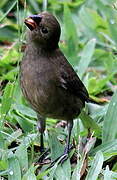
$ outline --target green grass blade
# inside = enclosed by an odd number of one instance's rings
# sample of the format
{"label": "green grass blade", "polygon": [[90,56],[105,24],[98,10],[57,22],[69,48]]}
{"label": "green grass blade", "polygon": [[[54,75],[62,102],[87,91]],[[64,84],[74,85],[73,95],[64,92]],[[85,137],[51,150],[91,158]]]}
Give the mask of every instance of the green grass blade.
{"label": "green grass blade", "polygon": [[103,155],[101,151],[100,151],[98,152],[97,152],[95,156],[89,171],[87,175],[86,180],[97,180],[97,178],[99,174],[101,171],[103,163],[104,157],[103,159]]}
{"label": "green grass blade", "polygon": [[117,148],[117,140],[112,140],[108,142],[106,142],[98,146],[91,151],[90,154],[93,155],[97,152],[100,151],[104,153],[111,152],[115,151]]}
{"label": "green grass blade", "polygon": [[39,3],[36,1],[28,0],[28,3],[31,5],[29,6],[33,8],[33,12],[34,11],[37,13],[41,12],[40,11],[39,7]]}
{"label": "green grass blade", "polygon": [[78,74],[81,79],[82,79],[83,75],[88,67],[90,62],[91,62],[93,53],[94,53],[96,43],[96,39],[91,39],[85,46],[82,52],[82,54],[78,67]]}
{"label": "green grass blade", "polygon": [[[36,180],[36,177],[34,171],[35,173],[36,166],[35,168],[33,164],[28,170],[24,176],[23,176],[22,180]],[[15,179],[14,178],[14,180],[15,180]]]}
{"label": "green grass blade", "polygon": [[85,111],[82,111],[80,115],[81,116],[79,116],[82,121],[83,124],[85,128],[89,129],[89,128],[97,132],[98,133],[102,132],[101,131],[101,129],[95,121],[88,115],[87,115]]}
{"label": "green grass blade", "polygon": [[8,176],[8,180],[21,180],[21,172],[19,162],[16,157],[17,156],[11,155],[13,156],[9,157],[8,161],[9,165],[9,169],[10,169]]}
{"label": "green grass blade", "polygon": [[22,135],[22,133],[21,129],[19,129],[15,131],[11,134],[9,135],[8,133],[8,136],[5,142],[6,146],[9,146],[13,141],[18,140],[16,139]]}
{"label": "green grass blade", "polygon": [[102,135],[102,139],[103,143],[107,142],[108,141],[113,140],[117,138],[117,126],[116,128],[117,120],[117,90],[113,96],[108,108],[106,115],[105,115],[103,128]]}
{"label": "green grass blade", "polygon": [[14,7],[16,5],[17,1],[13,2],[13,3],[6,13],[0,18],[0,23],[3,19],[4,21],[4,19],[7,15]]}
{"label": "green grass blade", "polygon": [[68,160],[63,163],[63,164],[58,166],[56,170],[55,175],[56,179],[57,179],[60,180],[58,179],[65,180],[70,180],[71,174],[71,168],[70,161],[68,158]]}
{"label": "green grass blade", "polygon": [[69,8],[65,2],[64,7],[64,21],[65,35],[65,39],[67,43],[67,51],[66,53],[69,60],[72,65],[76,65],[77,63],[78,45],[78,37],[76,29],[74,22],[72,18],[72,14]]}
{"label": "green grass blade", "polygon": [[49,143],[51,151],[51,159],[54,160],[61,156],[63,154],[64,148],[58,140],[57,138],[57,134],[58,136],[57,132],[51,131],[53,132],[49,132]]}
{"label": "green grass blade", "polygon": [[7,114],[11,106],[13,99],[12,99],[14,87],[14,86],[13,82],[12,84],[10,83],[9,82],[5,88],[4,94],[2,100],[1,115],[3,115],[3,116]]}
{"label": "green grass blade", "polygon": [[103,174],[104,174],[104,180],[112,180],[112,172],[110,171],[108,166],[106,166],[106,168]]}
{"label": "green grass blade", "polygon": [[28,169],[28,160],[27,147],[25,144],[21,144],[17,149],[15,153],[19,161],[20,166],[21,170],[23,173],[27,171]]}

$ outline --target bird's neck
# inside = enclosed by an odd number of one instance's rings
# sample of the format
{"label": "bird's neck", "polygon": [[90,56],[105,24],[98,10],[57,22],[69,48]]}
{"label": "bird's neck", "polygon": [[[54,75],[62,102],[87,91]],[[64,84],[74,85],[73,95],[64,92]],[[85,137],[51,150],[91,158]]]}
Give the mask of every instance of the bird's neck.
{"label": "bird's neck", "polygon": [[36,56],[45,57],[51,56],[58,48],[58,45],[56,48],[52,48],[48,47],[48,48],[42,46],[38,44],[38,45],[34,43],[33,44],[32,42],[28,44],[26,50],[26,52],[32,55],[32,54]]}

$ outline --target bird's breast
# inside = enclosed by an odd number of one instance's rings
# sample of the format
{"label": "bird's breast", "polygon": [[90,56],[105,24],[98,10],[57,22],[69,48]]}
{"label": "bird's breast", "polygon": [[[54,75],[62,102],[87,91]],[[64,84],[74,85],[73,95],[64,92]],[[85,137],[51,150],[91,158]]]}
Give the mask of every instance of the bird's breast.
{"label": "bird's breast", "polygon": [[36,111],[39,110],[39,112],[48,111],[49,107],[53,104],[53,97],[55,96],[56,92],[56,87],[54,86],[53,79],[53,71],[52,67],[48,65],[43,62],[42,63],[36,62],[31,62],[27,60],[26,62],[26,60],[22,62],[21,67],[21,79],[20,77],[22,91],[24,95],[26,98]]}

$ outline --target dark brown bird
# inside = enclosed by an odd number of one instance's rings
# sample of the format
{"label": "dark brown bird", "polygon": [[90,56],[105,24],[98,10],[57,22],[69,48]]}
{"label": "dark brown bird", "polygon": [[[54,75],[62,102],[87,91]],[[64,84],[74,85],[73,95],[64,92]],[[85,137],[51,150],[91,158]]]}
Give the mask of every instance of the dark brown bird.
{"label": "dark brown bird", "polygon": [[48,117],[57,119],[66,120],[68,124],[68,135],[66,147],[63,155],[68,155],[71,132],[73,125],[73,119],[77,117],[80,113],[82,109],[85,105],[85,101],[88,101],[89,97],[88,93],[85,87],[70,64],[69,63],[61,51],[58,45],[61,31],[60,26],[56,18],[51,14],[47,12],[42,12],[42,13],[28,17],[25,21],[26,26],[30,29],[27,35],[27,46],[23,58],[21,65],[21,87],[24,95],[29,102],[32,106],[32,107],[37,113],[38,118],[39,122],[39,130],[41,134],[41,151],[44,151],[43,135],[45,128],[45,118]]}

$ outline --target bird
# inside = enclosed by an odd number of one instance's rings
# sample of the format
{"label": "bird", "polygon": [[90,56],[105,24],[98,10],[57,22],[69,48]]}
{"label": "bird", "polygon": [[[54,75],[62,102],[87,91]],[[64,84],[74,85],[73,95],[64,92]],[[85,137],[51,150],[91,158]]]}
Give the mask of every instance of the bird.
{"label": "bird", "polygon": [[40,151],[43,152],[44,150],[44,141],[43,137],[46,126],[46,118],[51,118],[61,120],[66,120],[68,129],[68,134],[64,151],[64,155],[68,156],[70,148],[70,141],[71,133],[73,126],[73,120],[80,114],[82,110],[85,106],[85,102],[88,102],[89,98],[89,95],[87,90],[83,83],[80,79],[75,71],[62,52],[59,47],[59,43],[61,31],[60,25],[56,17],[52,14],[45,11],[35,15],[31,15],[24,20],[24,22],[28,29],[27,34],[26,32],[27,38],[27,45],[21,62],[20,69],[20,82],[22,91],[24,96],[27,100],[31,106],[36,112],[38,121],[38,127],[40,134]]}

